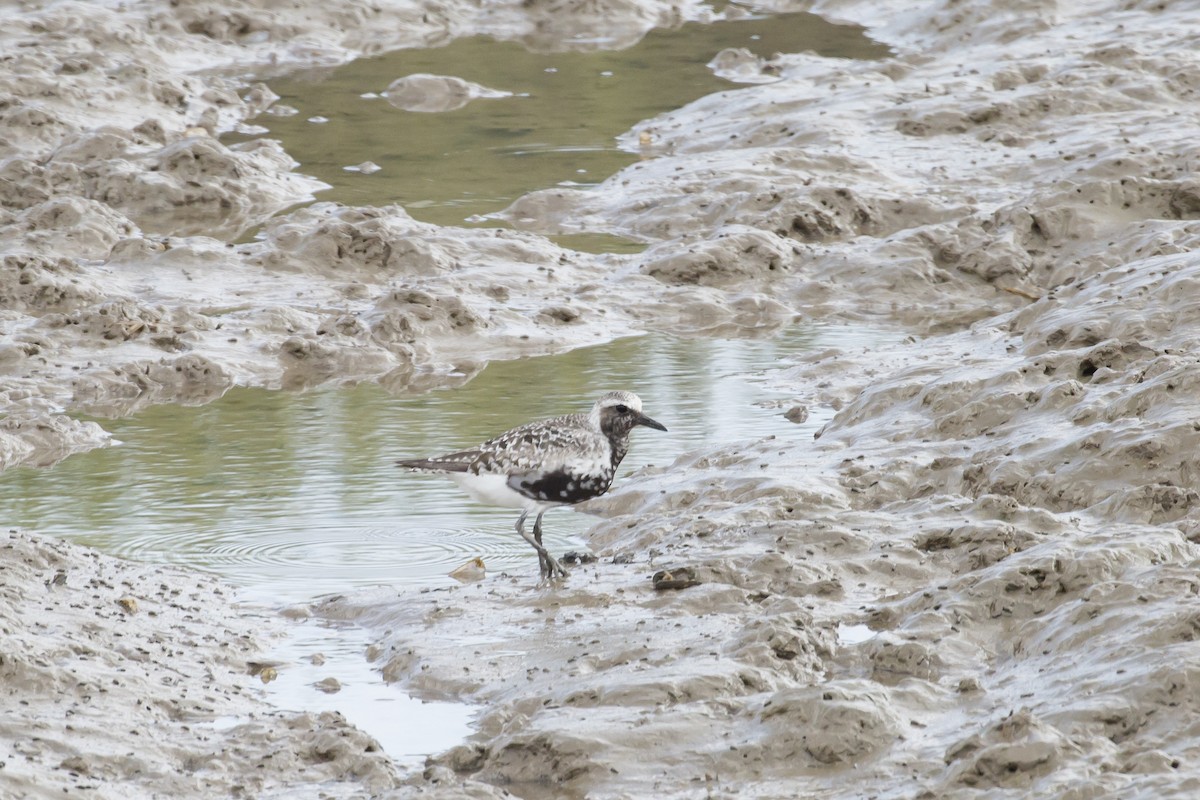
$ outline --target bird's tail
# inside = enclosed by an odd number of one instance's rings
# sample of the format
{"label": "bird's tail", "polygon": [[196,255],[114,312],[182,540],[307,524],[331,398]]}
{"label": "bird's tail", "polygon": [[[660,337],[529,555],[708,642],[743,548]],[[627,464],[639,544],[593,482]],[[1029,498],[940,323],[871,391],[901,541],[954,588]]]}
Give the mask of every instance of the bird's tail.
{"label": "bird's tail", "polygon": [[415,471],[449,473],[460,473],[468,471],[469,463],[461,461],[430,459],[404,459],[395,461],[397,466]]}

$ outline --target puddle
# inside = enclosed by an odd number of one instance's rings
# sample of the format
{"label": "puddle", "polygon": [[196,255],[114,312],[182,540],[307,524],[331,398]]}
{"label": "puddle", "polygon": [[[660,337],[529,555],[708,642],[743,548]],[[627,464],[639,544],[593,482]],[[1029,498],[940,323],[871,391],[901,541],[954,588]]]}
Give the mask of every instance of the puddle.
{"label": "puddle", "polygon": [[[268,132],[252,134],[281,140],[286,150],[301,163],[299,170],[332,186],[317,198],[352,205],[402,204],[418,220],[455,226],[503,208],[524,193],[557,185],[595,185],[637,158],[617,147],[616,138],[641,121],[717,91],[739,87],[714,75],[706,65],[722,48],[743,47],[763,56],[810,51],[841,58],[880,58],[889,54],[887,48],[864,37],[861,27],[832,24],[812,14],[796,13],[768,17],[756,16],[710,24],[689,23],[673,30],[655,29],[634,46],[621,51],[531,53],[518,44],[479,37],[457,40],[441,48],[397,51],[329,69],[266,80],[281,99],[273,110],[253,120]],[[456,110],[437,113],[398,110],[380,95],[395,79],[418,73],[452,76],[512,95],[498,99],[477,99]],[[581,246],[608,250],[632,247],[628,242],[582,241]],[[379,166],[378,171],[356,169],[367,161]],[[229,142],[252,137],[232,135]]]}
{"label": "puddle", "polygon": [[[302,708],[308,712],[338,711],[359,728],[376,739],[390,757],[404,767],[420,768],[428,755],[444,751],[460,743],[470,732],[470,722],[476,710],[472,707],[459,703],[421,701],[384,684],[374,664],[367,661],[364,654],[371,642],[366,631],[353,625],[331,626],[322,622],[310,620],[293,628],[286,654],[289,662],[278,668],[278,677],[266,686],[266,692],[278,706]],[[328,692],[316,687],[332,679],[336,681],[337,691]]]}
{"label": "puddle", "polygon": [[875,636],[875,632],[871,628],[864,624],[848,624],[840,623],[837,627],[837,635],[840,644],[848,646],[858,644],[866,641]]}
{"label": "puddle", "polygon": [[[407,587],[451,585],[450,570],[479,555],[492,573],[502,570],[536,579],[536,555],[513,530],[514,511],[474,505],[447,479],[403,473],[392,464],[397,457],[439,453],[474,444],[524,421],[586,409],[602,390],[627,387],[643,395],[647,413],[670,427],[667,433],[639,429],[617,479],[647,464],[667,465],[686,450],[768,435],[807,439],[832,416],[832,409],[814,407],[801,425],[783,418],[793,401],[763,374],[796,354],[833,347],[857,349],[897,340],[899,334],[847,326],[797,326],[780,338],[765,340],[687,340],[652,334],[551,356],[491,363],[462,387],[415,396],[393,396],[374,384],[304,393],[235,388],[217,402],[198,407],[158,406],[123,420],[100,420],[123,444],[69,458],[47,469],[17,468],[0,474],[0,523],[95,546],[109,553],[157,563],[176,563],[213,572],[241,587],[243,599],[275,606],[378,584]],[[289,662],[267,689],[280,706],[308,710],[335,708],[378,739],[391,756],[405,759],[440,751],[467,736],[470,707],[422,703],[385,684],[365,658],[365,635],[356,628],[330,629],[310,620],[275,657]],[[580,537],[595,519],[560,508],[546,515],[546,545],[556,553],[587,547]],[[311,685],[328,677],[337,678],[343,690],[328,696]],[[326,657],[319,667],[307,661],[317,651]]]}
{"label": "puddle", "polygon": [[[453,583],[447,573],[470,558],[482,556],[489,570],[536,574],[535,554],[512,530],[513,512],[473,504],[448,479],[404,473],[393,465],[395,458],[437,453],[468,446],[528,420],[586,409],[602,389],[629,388],[642,394],[648,413],[669,427],[669,433],[638,429],[621,475],[653,462],[663,466],[688,449],[766,435],[810,437],[833,412],[815,407],[802,425],[784,419],[791,400],[754,374],[776,366],[790,354],[833,347],[868,347],[896,336],[849,326],[798,326],[782,338],[766,340],[688,340],[650,334],[552,356],[489,363],[473,380],[455,389],[414,396],[393,396],[375,384],[303,393],[234,388],[217,402],[198,407],[158,406],[123,420],[99,420],[123,444],[75,456],[47,469],[16,469],[0,474],[0,518],[5,524],[78,541],[117,555],[154,562],[177,563],[221,574],[256,602],[287,603],[370,585],[441,586]],[[589,516],[559,508],[546,516],[546,537],[554,549],[582,547],[577,537],[593,523]]]}

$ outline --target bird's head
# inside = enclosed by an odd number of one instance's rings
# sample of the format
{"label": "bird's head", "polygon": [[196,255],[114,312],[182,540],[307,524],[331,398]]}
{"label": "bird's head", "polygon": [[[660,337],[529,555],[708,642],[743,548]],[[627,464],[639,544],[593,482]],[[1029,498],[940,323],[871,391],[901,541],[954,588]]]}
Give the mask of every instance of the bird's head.
{"label": "bird's head", "polygon": [[665,426],[642,413],[642,401],[636,394],[626,391],[613,391],[602,396],[594,405],[590,415],[593,423],[609,437],[624,438],[636,426],[641,425],[663,431],[668,430]]}

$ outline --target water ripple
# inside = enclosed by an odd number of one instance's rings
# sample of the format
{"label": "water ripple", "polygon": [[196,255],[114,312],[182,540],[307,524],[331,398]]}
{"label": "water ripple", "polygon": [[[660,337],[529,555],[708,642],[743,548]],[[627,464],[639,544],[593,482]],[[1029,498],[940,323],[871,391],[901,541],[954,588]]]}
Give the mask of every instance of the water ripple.
{"label": "water ripple", "polygon": [[[784,339],[716,341],[645,336],[549,357],[491,364],[469,383],[451,390],[408,397],[393,396],[376,384],[304,393],[239,389],[204,407],[152,406],[130,419],[103,422],[125,445],[80,454],[45,470],[17,469],[0,474],[0,516],[11,526],[71,538],[132,559],[181,564],[216,572],[261,597],[292,602],[372,584],[427,586],[451,584],[448,573],[472,558],[482,557],[489,571],[536,577],[536,554],[513,530],[516,511],[478,507],[443,477],[404,474],[393,465],[397,457],[442,451],[472,444],[526,420],[586,406],[599,388],[628,387],[640,393],[670,432],[639,432],[621,471],[625,475],[652,462],[664,466],[691,449],[771,435],[810,436],[825,412],[817,407],[803,426],[786,421],[781,413],[798,399],[755,375],[805,351],[897,338],[877,331],[817,326],[798,328]],[[584,547],[579,537],[595,522],[587,516],[560,510],[546,517],[546,545],[556,552]]]}

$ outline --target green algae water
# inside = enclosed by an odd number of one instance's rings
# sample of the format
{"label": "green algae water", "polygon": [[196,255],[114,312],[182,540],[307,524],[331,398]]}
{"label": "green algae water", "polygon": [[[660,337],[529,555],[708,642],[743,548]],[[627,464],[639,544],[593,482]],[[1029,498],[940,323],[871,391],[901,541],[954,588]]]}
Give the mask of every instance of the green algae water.
{"label": "green algae water", "polygon": [[[296,601],[371,585],[436,586],[453,582],[447,573],[471,558],[482,557],[488,569],[536,579],[536,554],[514,531],[515,512],[475,504],[444,478],[406,473],[394,466],[395,458],[435,454],[469,446],[529,420],[587,409],[602,390],[627,387],[642,395],[648,413],[669,427],[668,433],[639,428],[617,479],[645,465],[667,466],[686,450],[766,435],[808,438],[830,415],[815,408],[804,426],[783,419],[791,400],[754,376],[796,353],[881,340],[885,333],[835,326],[798,327],[782,338],[767,340],[690,340],[650,334],[552,356],[491,363],[464,386],[412,396],[394,395],[373,384],[300,393],[236,388],[217,401],[200,407],[155,406],[127,419],[99,420],[122,444],[77,455],[47,469],[19,468],[0,474],[0,520],[7,525],[75,540],[110,553],[153,562],[175,563],[214,572],[242,587],[247,598],[271,603]],[[586,547],[579,537],[595,520],[569,509],[555,509],[545,519],[547,543],[555,552]]]}
{"label": "green algae water", "polygon": [[[637,155],[618,148],[617,138],[639,122],[707,95],[739,86],[716,76],[707,65],[723,48],[744,48],[767,59],[775,54],[811,51],[827,56],[865,59],[885,57],[887,48],[866,38],[859,27],[833,24],[811,14],[795,13],[652,30],[638,44],[620,51],[533,53],[518,44],[479,37],[457,40],[437,49],[397,51],[330,69],[293,74],[266,82],[281,98],[272,112],[255,119],[259,135],[280,140],[304,172],[331,185],[317,197],[350,205],[400,204],[417,219],[444,225],[497,224],[480,216],[499,211],[528,191],[556,186],[593,186],[636,160]],[[508,94],[504,97],[474,100],[460,109],[436,113],[399,110],[381,95],[398,78],[422,73],[457,77]],[[358,166],[370,162],[380,169],[363,173]]]}

